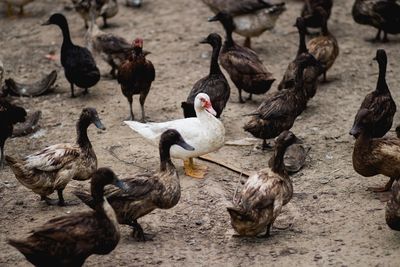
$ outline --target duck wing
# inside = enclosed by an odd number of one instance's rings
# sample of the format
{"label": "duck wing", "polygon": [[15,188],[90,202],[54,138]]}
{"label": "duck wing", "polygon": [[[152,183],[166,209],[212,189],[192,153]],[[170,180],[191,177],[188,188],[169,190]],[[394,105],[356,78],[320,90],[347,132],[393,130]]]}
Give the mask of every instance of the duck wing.
{"label": "duck wing", "polygon": [[64,143],[50,146],[42,150],[28,156],[24,158],[24,164],[25,168],[31,169],[35,169],[48,172],[57,170],[62,168],[63,166],[81,156],[81,151],[79,147],[74,144]]}
{"label": "duck wing", "polygon": [[74,47],[65,51],[65,57],[63,57],[63,66],[72,72],[76,72],[78,74],[82,72],[86,73],[94,70],[98,70],[96,64],[96,63],[92,55],[88,49],[84,47],[74,46]]}
{"label": "duck wing", "polygon": [[288,93],[288,91],[281,91],[271,95],[265,100],[260,106],[257,111],[250,115],[255,115],[265,120],[275,119],[278,118],[294,116],[294,112],[293,105],[288,105],[288,98],[284,96]]}
{"label": "duck wing", "polygon": [[130,190],[122,190],[118,188],[112,187],[108,187],[105,192],[106,198],[111,202],[114,200],[123,199],[132,201],[141,199],[149,195],[153,191],[157,191],[165,187],[161,184],[156,176],[150,174],[146,175],[147,174],[143,174],[130,178],[123,179],[123,182],[127,184]]}

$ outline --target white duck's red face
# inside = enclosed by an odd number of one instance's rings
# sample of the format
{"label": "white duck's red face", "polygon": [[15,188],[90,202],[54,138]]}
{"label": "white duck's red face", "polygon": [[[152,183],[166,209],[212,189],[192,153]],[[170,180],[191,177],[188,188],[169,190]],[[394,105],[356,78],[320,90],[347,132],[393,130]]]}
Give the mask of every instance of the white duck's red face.
{"label": "white duck's red face", "polygon": [[202,106],[205,110],[214,116],[218,115],[217,114],[215,110],[213,108],[210,100],[208,96],[209,95],[204,94],[198,95]]}

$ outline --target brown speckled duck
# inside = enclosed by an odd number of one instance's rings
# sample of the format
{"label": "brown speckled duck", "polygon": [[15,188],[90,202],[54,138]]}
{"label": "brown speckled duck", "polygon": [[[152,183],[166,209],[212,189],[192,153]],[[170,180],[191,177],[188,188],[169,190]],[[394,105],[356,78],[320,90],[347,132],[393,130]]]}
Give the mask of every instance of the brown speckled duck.
{"label": "brown speckled duck", "polygon": [[203,78],[196,82],[189,94],[186,101],[181,104],[185,118],[192,117],[196,117],[194,106],[194,101],[197,94],[201,93],[205,93],[209,96],[214,109],[217,112],[216,117],[219,118],[229,99],[230,95],[230,87],[225,77],[220,68],[218,63],[218,59],[220,51],[222,44],[222,40],[220,36],[215,33],[211,33],[208,37],[204,39],[201,43],[206,43],[210,44],[213,48],[209,75]]}
{"label": "brown speckled duck", "polygon": [[20,251],[26,258],[30,262],[36,266],[82,266],[87,258],[93,254],[104,255],[109,254],[117,245],[120,239],[119,227],[115,213],[111,206],[103,196],[105,186],[111,184],[126,190],[127,186],[117,178],[113,171],[107,168],[100,168],[92,175],[91,182],[91,194],[93,198],[94,211],[82,212],[60,217],[54,218],[50,220],[42,226],[36,229],[25,239],[9,239],[8,243]]}
{"label": "brown speckled duck", "polygon": [[[179,177],[170,157],[170,148],[175,145],[179,146],[186,150],[194,150],[194,148],[186,143],[177,130],[167,130],[161,136],[159,144],[160,160],[160,168],[159,172],[152,174],[141,174],[122,180],[131,188],[126,191],[110,189],[105,192],[105,196],[116,212],[119,223],[129,225],[133,228],[133,236],[140,241],[144,241],[151,238],[145,235],[142,228],[137,220],[158,208],[163,209],[169,209],[175,206],[178,202],[180,198],[181,192]],[[74,194],[90,207],[93,207],[93,198],[87,193],[78,191]]]}
{"label": "brown speckled duck", "polygon": [[321,8],[316,8],[323,19],[321,36],[316,37],[310,40],[307,45],[310,54],[314,55],[315,58],[323,64],[325,69],[323,75],[325,82],[326,80],[326,73],[332,66],[336,59],[339,54],[339,47],[336,39],[329,31],[327,25],[327,15],[325,11]]}
{"label": "brown speckled duck", "polygon": [[396,137],[390,137],[374,138],[369,126],[374,115],[369,109],[360,109],[356,116],[354,125],[349,133],[356,138],[353,153],[353,166],[355,171],[359,174],[365,177],[371,177],[380,174],[384,175],[390,178],[389,182],[383,187],[371,187],[367,189],[374,192],[384,192],[390,190],[394,181],[400,177],[400,139]]}
{"label": "brown speckled duck", "polygon": [[[392,128],[394,114],[396,113],[396,105],[392,97],[386,81],[387,56],[385,50],[377,49],[375,60],[379,63],[379,75],[376,90],[366,95],[360,107],[360,112],[364,109],[368,109],[370,113],[370,120],[368,121],[369,125],[364,125],[364,127],[368,127],[368,129],[372,137],[382,137]],[[353,127],[357,127],[355,120]]]}
{"label": "brown speckled duck", "polygon": [[[400,2],[396,0],[355,0],[352,11],[352,15],[355,22],[359,24],[365,25],[369,25],[379,30],[378,31],[376,37],[371,41],[376,42],[388,42],[389,40],[387,34],[400,34]],[[383,31],[383,39],[380,38]]]}
{"label": "brown speckled duck", "polygon": [[234,200],[234,206],[227,208],[231,218],[231,222],[232,226],[239,235],[246,236],[256,236],[265,232],[264,236],[267,237],[270,235],[270,229],[274,222],[281,212],[283,206],[287,204],[291,199],[293,194],[293,188],[292,183],[284,167],[283,159],[286,148],[295,142],[296,138],[290,131],[283,131],[277,139],[274,154],[270,159],[268,163],[268,168],[263,169],[254,174],[249,177],[240,193]]}
{"label": "brown speckled duck", "polygon": [[263,139],[262,149],[269,148],[265,140],[276,137],[285,130],[289,130],[293,125],[296,118],[303,112],[306,107],[307,101],[307,96],[303,88],[303,73],[305,68],[313,64],[319,64],[311,54],[304,54],[296,59],[298,66],[296,73],[295,84],[293,89],[284,90],[271,93],[266,95],[266,98],[256,111],[250,114],[253,117],[244,125],[244,130],[251,133],[254,137]]}
{"label": "brown speckled duck", "polygon": [[393,184],[391,194],[392,194],[391,198],[387,203],[385,216],[387,225],[393,230],[400,231],[400,185],[399,181],[398,181]]}
{"label": "brown speckled duck", "polygon": [[277,20],[284,11],[286,10],[284,2],[278,3],[273,3],[267,0],[239,0],[241,1],[233,0],[201,0],[216,14],[222,11],[230,14],[233,18],[234,23],[236,27],[234,30],[239,35],[246,37],[244,45],[246,47],[251,48],[251,38],[256,37],[268,30],[272,30],[275,26]]}
{"label": "brown speckled duck", "polygon": [[64,143],[53,145],[19,160],[7,155],[5,161],[9,164],[17,179],[21,184],[30,189],[35,193],[40,195],[42,199],[49,205],[53,205],[57,202],[47,197],[56,190],[59,198],[58,205],[64,206],[65,202],[63,196],[63,191],[67,185],[72,179],[79,180],[86,180],[90,179],[91,175],[97,168],[97,158],[87,134],[87,129],[92,123],[101,130],[105,130],[105,128],[100,120],[96,110],[93,108],[84,108],[76,125],[77,137],[77,143]]}
{"label": "brown speckled duck", "polygon": [[235,28],[232,16],[224,12],[220,12],[214,17],[209,19],[209,21],[220,21],[224,27],[226,32],[226,38],[220,54],[220,63],[222,66],[228,73],[231,79],[239,91],[239,99],[240,103],[244,103],[242,96],[242,89],[250,94],[249,98],[250,100],[253,94],[263,94],[268,91],[275,80],[272,74],[268,71],[254,51],[248,48],[236,44],[232,38],[232,33]]}
{"label": "brown speckled duck", "polygon": [[[287,68],[281,81],[278,86],[278,90],[294,88],[295,73],[296,73],[299,63],[298,58],[302,55],[310,55],[306,46],[305,39],[306,30],[305,23],[302,17],[297,18],[295,26],[298,28],[299,36],[299,45],[295,60],[290,63]],[[318,77],[322,74],[323,70],[322,64],[318,64],[307,67],[304,71],[304,83],[303,87],[308,99],[312,98],[315,94],[317,89],[318,83]]]}

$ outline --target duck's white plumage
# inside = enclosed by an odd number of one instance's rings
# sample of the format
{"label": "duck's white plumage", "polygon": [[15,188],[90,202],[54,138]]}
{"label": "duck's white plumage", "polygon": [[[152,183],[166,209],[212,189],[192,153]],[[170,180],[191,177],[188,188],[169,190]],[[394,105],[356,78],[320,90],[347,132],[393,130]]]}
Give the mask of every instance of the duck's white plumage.
{"label": "duck's white plumage", "polygon": [[[195,103],[195,108],[197,117],[193,118],[180,119],[161,123],[146,123],[146,124],[134,121],[125,121],[125,123],[133,130],[140,134],[154,146],[158,146],[161,134],[169,129],[174,129],[178,131],[186,142],[196,149],[193,151],[188,151],[174,144],[170,149],[171,157],[185,160],[185,159],[197,157],[217,150],[224,145],[225,137],[225,129],[221,121],[207,111],[202,105],[203,103],[207,106],[210,101],[208,95],[203,93],[201,93],[196,96]],[[213,110],[210,103],[210,105],[209,109]],[[204,98],[207,102],[202,102]]]}

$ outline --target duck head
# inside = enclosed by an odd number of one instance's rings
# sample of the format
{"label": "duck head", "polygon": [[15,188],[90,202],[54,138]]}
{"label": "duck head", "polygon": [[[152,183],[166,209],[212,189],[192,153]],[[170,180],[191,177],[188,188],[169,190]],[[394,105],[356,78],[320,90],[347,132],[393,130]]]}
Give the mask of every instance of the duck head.
{"label": "duck head", "polygon": [[81,113],[78,123],[80,126],[85,127],[87,128],[89,125],[93,123],[98,129],[102,130],[106,130],[106,128],[101,121],[95,108],[89,108],[84,108]]}
{"label": "duck head", "polygon": [[379,49],[376,51],[376,55],[373,60],[375,60],[381,65],[386,65],[387,63],[387,55],[384,49]]}
{"label": "duck head", "polygon": [[221,46],[222,42],[222,39],[220,35],[216,33],[212,33],[208,35],[207,38],[206,38],[199,42],[202,44],[209,44],[213,47],[216,47]]}
{"label": "duck head", "polygon": [[124,190],[128,190],[129,188],[127,184],[118,179],[116,175],[111,169],[107,168],[99,168],[99,169],[95,171],[92,175],[91,182],[91,189],[92,195],[95,200],[102,200],[104,187],[107,185],[113,185]]}
{"label": "duck head", "polygon": [[204,93],[199,93],[196,97],[194,103],[194,105],[196,112],[197,113],[203,110],[215,116],[217,115],[216,111],[213,108],[210,99],[208,95]]}
{"label": "duck head", "polygon": [[235,26],[234,24],[233,17],[228,13],[224,11],[222,11],[218,13],[213,17],[211,17],[207,20],[210,22],[216,21],[220,21],[226,30],[226,31],[231,32],[235,30]]}
{"label": "duck head", "polygon": [[290,131],[283,131],[276,139],[276,146],[278,147],[282,147],[286,148],[295,143],[301,143],[301,141]]}
{"label": "duck head", "polygon": [[25,109],[21,107],[17,106],[12,106],[10,110],[9,115],[13,123],[24,122],[26,119],[27,113]]}
{"label": "duck head", "polygon": [[169,150],[172,145],[177,145],[181,147],[186,150],[192,151],[196,150],[191,146],[187,143],[186,142],[178,131],[173,129],[169,129],[162,134],[160,138],[160,149],[166,150],[170,151]]}
{"label": "duck head", "polygon": [[367,128],[369,127],[370,117],[371,113],[370,110],[363,108],[364,109],[360,109],[357,113],[352,127],[349,133],[349,134],[353,136],[357,139],[362,132]]}
{"label": "duck head", "polygon": [[305,34],[307,33],[306,26],[304,19],[302,17],[298,17],[294,25],[298,30],[300,32],[298,33]]}
{"label": "duck head", "polygon": [[49,19],[46,22],[42,23],[42,26],[54,24],[55,25],[57,25],[61,27],[67,24],[67,21],[64,15],[60,13],[56,13],[52,15],[51,15]]}

